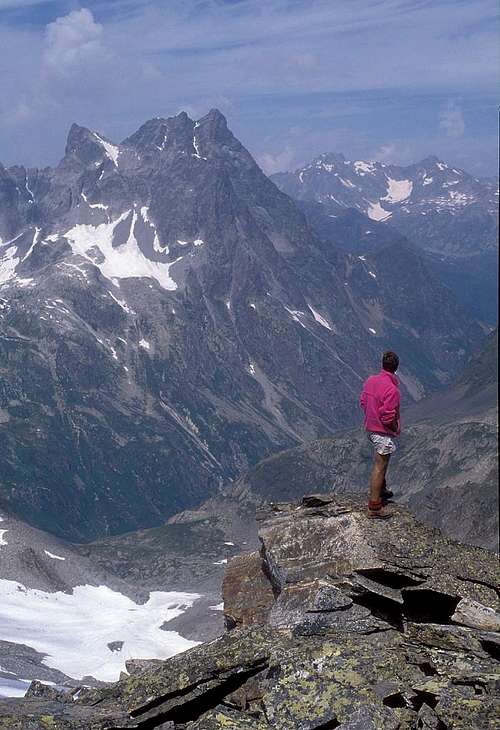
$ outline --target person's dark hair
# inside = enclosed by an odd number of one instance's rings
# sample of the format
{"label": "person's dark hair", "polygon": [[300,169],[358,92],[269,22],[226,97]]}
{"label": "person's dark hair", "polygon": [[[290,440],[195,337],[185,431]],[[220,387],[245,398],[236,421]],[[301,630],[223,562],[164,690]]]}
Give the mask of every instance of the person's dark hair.
{"label": "person's dark hair", "polygon": [[388,351],[383,354],[382,362],[382,366],[384,370],[394,373],[397,371],[399,364],[399,358],[397,354],[391,351]]}

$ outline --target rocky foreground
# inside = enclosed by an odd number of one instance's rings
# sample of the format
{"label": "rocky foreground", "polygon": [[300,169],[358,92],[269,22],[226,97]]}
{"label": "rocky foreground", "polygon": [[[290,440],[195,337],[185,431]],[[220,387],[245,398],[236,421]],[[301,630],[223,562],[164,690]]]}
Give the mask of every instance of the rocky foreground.
{"label": "rocky foreground", "polygon": [[101,689],[78,688],[67,694],[34,682],[25,699],[0,701],[0,728],[9,730],[75,728],[105,729],[148,728],[318,730],[340,727],[353,730],[420,728],[429,730],[499,728],[500,703],[500,657],[499,568],[495,554],[444,538],[439,531],[417,522],[404,508],[398,508],[395,520],[378,523],[367,519],[363,502],[351,498],[321,495],[304,498],[301,504],[274,504],[259,513],[261,551],[236,557],[228,565],[223,586],[227,634],[166,661],[129,663],[130,673],[115,684]]}

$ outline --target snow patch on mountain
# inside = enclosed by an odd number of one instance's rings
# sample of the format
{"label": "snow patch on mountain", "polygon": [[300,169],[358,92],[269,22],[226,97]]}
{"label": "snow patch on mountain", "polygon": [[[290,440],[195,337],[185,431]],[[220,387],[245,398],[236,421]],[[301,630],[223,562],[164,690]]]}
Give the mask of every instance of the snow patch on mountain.
{"label": "snow patch on mountain", "polygon": [[363,161],[356,161],[352,164],[355,170],[358,175],[362,176],[368,173],[373,173],[376,171],[376,167],[374,163]]}
{"label": "snow patch on mountain", "polygon": [[326,319],[321,315],[309,304],[308,305],[308,306],[316,322],[317,322],[322,326],[327,329],[333,332],[332,328]]}
{"label": "snow patch on mountain", "polygon": [[[134,233],[137,217],[137,211],[127,210],[115,221],[94,226],[89,224],[78,224],[63,234],[71,246],[74,253],[83,257],[99,268],[102,274],[109,280],[129,278],[154,278],[162,288],[172,291],[177,289],[177,285],[169,273],[171,266],[181,259],[177,258],[174,262],[159,262],[149,260],[140,249]],[[113,246],[116,230],[119,224],[124,222],[132,213],[132,218],[128,237],[125,243],[117,246]]]}
{"label": "snow patch on mountain", "polygon": [[449,191],[449,195],[452,200],[453,204],[460,206],[464,206],[468,204],[472,200],[472,196],[467,195],[467,194],[451,190],[453,191]]}
{"label": "snow patch on mountain", "polygon": [[[193,156],[199,159],[206,160],[207,158],[201,155],[199,148],[199,143],[198,145],[196,134],[193,134],[193,147],[195,151],[195,153],[193,153]],[[200,126],[197,122],[194,127],[194,131],[195,130]]]}
{"label": "snow patch on mountain", "polygon": [[356,187],[350,180],[339,177],[341,184],[348,188],[355,189]]}
{"label": "snow patch on mountain", "polygon": [[130,314],[134,315],[135,311],[130,308],[127,304],[126,301],[119,299],[111,292],[109,292],[109,293],[111,297],[122,309],[122,310],[128,314]]}
{"label": "snow patch on mountain", "polygon": [[0,285],[9,281],[15,274],[16,268],[19,262],[19,257],[16,256],[18,250],[16,246],[11,246],[3,252],[0,258]]}
{"label": "snow patch on mountain", "polygon": [[372,220],[381,221],[385,220],[391,217],[392,212],[385,210],[380,203],[381,202],[369,202],[367,213],[368,217],[372,219]]}
{"label": "snow patch on mountain", "polygon": [[65,557],[59,556],[47,550],[44,550],[44,553],[50,558],[56,560],[65,561],[66,559]]}
{"label": "snow patch on mountain", "polygon": [[8,530],[4,529],[3,529],[1,530],[0,531],[0,546],[4,546],[8,544],[7,541],[4,536]]}
{"label": "snow patch on mountain", "polygon": [[[173,631],[163,631],[160,626],[184,613],[199,598],[200,594],[177,592],[151,592],[147,603],[139,604],[106,586],[79,585],[70,593],[57,592],[50,593],[35,589],[30,589],[15,581],[0,579],[0,640],[24,644],[45,655],[43,663],[76,679],[81,679],[87,675],[103,681],[115,681],[125,669],[125,661],[129,659],[166,658],[195,646],[199,642],[189,641]],[[108,645],[116,641],[124,642],[119,651],[111,651]]]}
{"label": "snow patch on mountain", "polygon": [[101,209],[107,211],[109,206],[106,205],[101,203],[90,203],[85,193],[82,190],[81,195],[81,196],[85,203],[92,209]]}
{"label": "snow patch on mountain", "polygon": [[28,182],[28,178],[26,175],[25,182],[25,188],[27,192],[30,196],[30,200],[28,201],[30,204],[34,203],[35,199],[35,197],[32,190],[30,188]]}
{"label": "snow patch on mountain", "polygon": [[390,177],[387,178],[388,190],[387,194],[380,200],[385,200],[391,203],[397,203],[407,199],[411,194],[413,187],[413,182],[410,180],[396,180]]}
{"label": "snow patch on mountain", "polygon": [[154,232],[153,247],[154,251],[167,254],[169,253],[169,249],[168,245],[162,245],[160,242],[156,227],[149,217],[149,210],[148,206],[142,206],[140,210],[143,221],[147,224],[152,228]]}
{"label": "snow patch on mountain", "polygon": [[292,320],[298,323],[305,329],[307,329],[306,325],[301,321],[301,317],[302,317],[306,316],[304,312],[299,310],[293,310],[285,306],[286,311],[291,315]]}
{"label": "snow patch on mountain", "polygon": [[96,133],[94,131],[93,135],[103,147],[108,158],[113,162],[115,166],[118,166],[118,160],[120,152],[119,147],[105,140]]}
{"label": "snow patch on mountain", "polygon": [[224,609],[224,602],[222,602],[216,605],[210,606],[209,605],[209,609],[213,611],[223,611]]}

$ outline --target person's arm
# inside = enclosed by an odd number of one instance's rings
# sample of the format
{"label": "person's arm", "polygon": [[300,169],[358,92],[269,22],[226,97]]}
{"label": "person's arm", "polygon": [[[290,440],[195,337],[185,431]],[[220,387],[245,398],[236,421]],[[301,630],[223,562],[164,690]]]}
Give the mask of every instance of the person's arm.
{"label": "person's arm", "polygon": [[400,404],[400,399],[399,390],[395,387],[391,387],[385,391],[379,411],[379,416],[380,420],[386,427],[395,432],[398,430],[398,416]]}
{"label": "person's arm", "polygon": [[367,396],[365,390],[363,389],[362,393],[361,391],[359,402],[361,407],[364,411],[366,410],[367,400]]}

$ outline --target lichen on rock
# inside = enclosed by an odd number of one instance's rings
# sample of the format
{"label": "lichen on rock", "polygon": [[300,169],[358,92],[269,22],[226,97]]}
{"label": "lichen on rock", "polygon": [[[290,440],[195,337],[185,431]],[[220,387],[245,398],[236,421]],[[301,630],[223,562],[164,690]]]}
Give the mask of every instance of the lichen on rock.
{"label": "lichen on rock", "polygon": [[54,729],[184,728],[192,730],[325,730],[338,727],[344,730],[466,730],[498,727],[500,696],[498,600],[500,583],[497,557],[491,553],[446,539],[435,529],[417,522],[406,509],[396,508],[396,516],[388,523],[375,523],[366,517],[364,504],[355,498],[322,495],[321,500],[309,498],[298,504],[276,504],[259,512],[261,552],[238,556],[227,565],[224,587],[224,608],[228,631],[221,637],[163,662],[130,663],[131,673],[113,685],[66,695],[34,685],[27,700],[0,701],[0,730]]}

